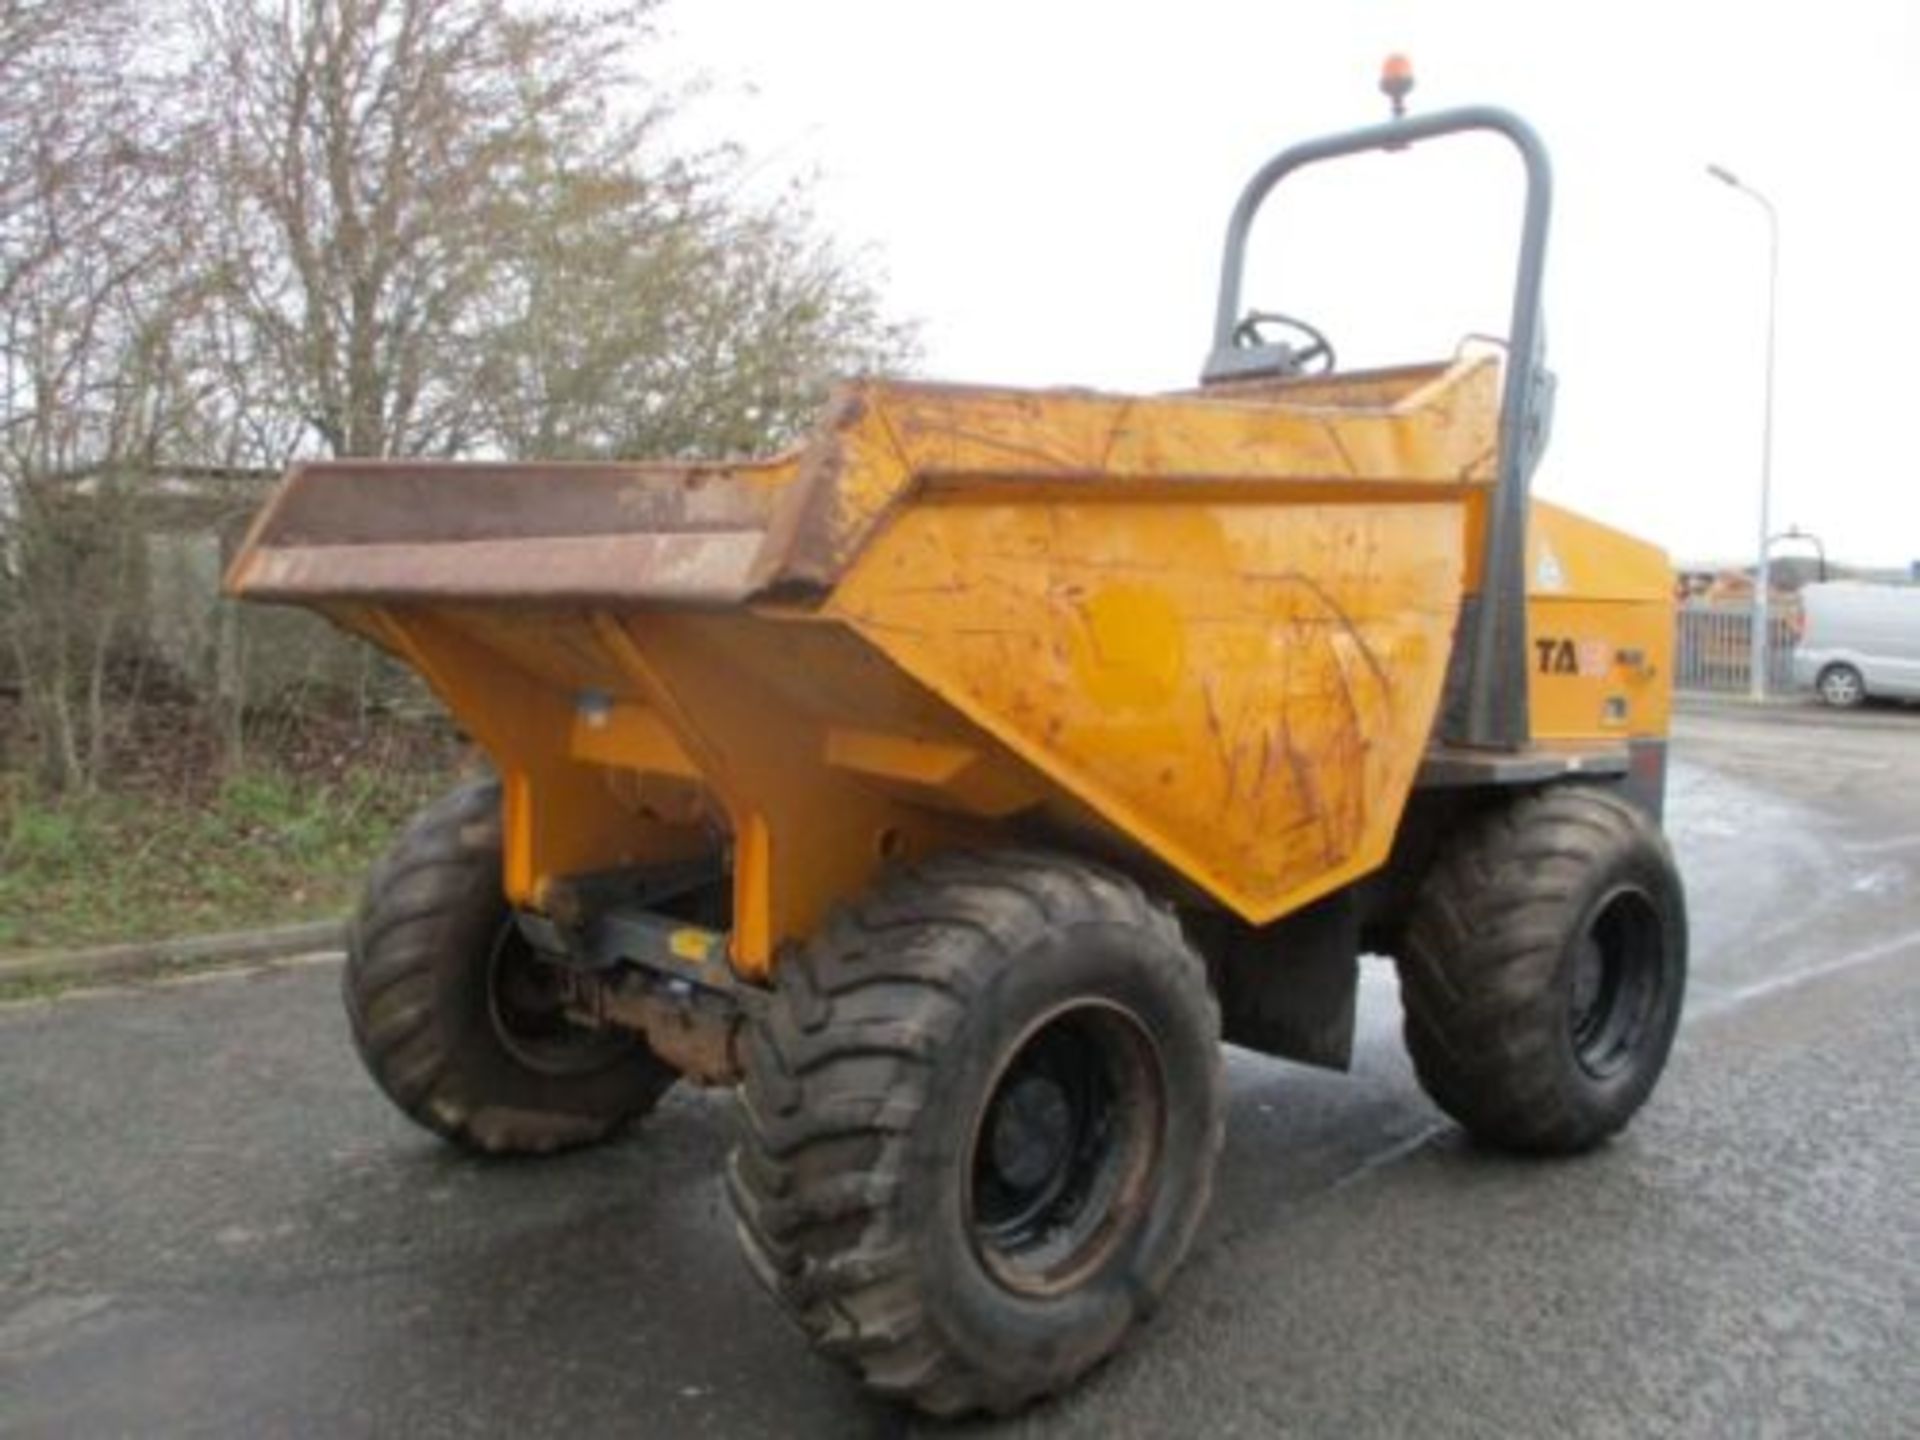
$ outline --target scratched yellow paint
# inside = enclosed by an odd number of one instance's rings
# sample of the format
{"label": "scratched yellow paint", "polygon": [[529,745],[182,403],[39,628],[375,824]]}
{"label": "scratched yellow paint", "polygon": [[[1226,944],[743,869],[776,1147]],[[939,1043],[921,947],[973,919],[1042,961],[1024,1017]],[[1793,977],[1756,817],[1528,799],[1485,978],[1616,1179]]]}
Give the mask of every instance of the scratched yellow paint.
{"label": "scratched yellow paint", "polygon": [[[1114,480],[1383,483],[1449,486],[1490,483],[1494,475],[1499,366],[1485,357],[1396,373],[1391,384],[1374,377],[1302,383],[1297,400],[1287,390],[1136,397],[1081,391],[1029,391],[873,381],[851,389],[841,402],[834,454],[838,480],[817,516],[781,516],[775,526],[818,527],[813,542],[832,570],[856,554],[878,520],[917,485],[959,477],[974,480]],[[815,503],[806,486],[793,486],[781,499],[796,509]]]}
{"label": "scratched yellow paint", "polygon": [[1273,918],[1383,862],[1433,720],[1459,601],[1463,545],[1460,502],[1293,506],[1272,497],[1239,504],[1008,503],[984,499],[908,509],[868,549],[827,607],[918,679],[1105,819],[1122,836],[1156,854],[1252,920]]}
{"label": "scratched yellow paint", "polygon": [[1180,609],[1161,584],[1123,581],[1098,587],[1077,602],[1077,623],[1068,627],[1067,642],[1073,681],[1093,705],[1115,713],[1151,713],[1172,700],[1188,676],[1188,647]]}

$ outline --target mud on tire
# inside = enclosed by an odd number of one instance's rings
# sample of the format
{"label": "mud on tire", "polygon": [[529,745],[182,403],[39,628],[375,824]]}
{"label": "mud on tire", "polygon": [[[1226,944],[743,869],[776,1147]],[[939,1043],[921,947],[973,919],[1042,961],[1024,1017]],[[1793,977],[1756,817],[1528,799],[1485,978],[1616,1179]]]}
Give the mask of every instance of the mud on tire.
{"label": "mud on tire", "polygon": [[501,889],[501,836],[498,784],[485,781],[460,787],[422,811],[371,873],[350,931],[343,994],[355,1047],[375,1083],[413,1121],[459,1145],[491,1154],[546,1153],[597,1141],[651,1107],[676,1078],[636,1037],[575,1029],[559,1016],[547,973],[517,933]]}
{"label": "mud on tire", "polygon": [[874,1390],[938,1414],[1011,1410],[1068,1384],[1112,1350],[1167,1285],[1205,1208],[1223,1130],[1218,1016],[1201,964],[1168,914],[1117,873],[1056,855],[1002,852],[940,857],[894,875],[781,963],[771,1003],[754,1019],[728,1186],[746,1255],[755,1272],[822,1351],[849,1363]]}
{"label": "mud on tire", "polygon": [[1680,1017],[1688,956],[1683,889],[1666,843],[1652,820],[1627,801],[1593,786],[1563,785],[1508,802],[1473,817],[1447,841],[1415,900],[1399,949],[1406,1038],[1420,1081],[1433,1100],[1478,1139],[1503,1148],[1532,1153],[1573,1153],[1592,1147],[1624,1126],[1646,1099],[1664,1067]]}

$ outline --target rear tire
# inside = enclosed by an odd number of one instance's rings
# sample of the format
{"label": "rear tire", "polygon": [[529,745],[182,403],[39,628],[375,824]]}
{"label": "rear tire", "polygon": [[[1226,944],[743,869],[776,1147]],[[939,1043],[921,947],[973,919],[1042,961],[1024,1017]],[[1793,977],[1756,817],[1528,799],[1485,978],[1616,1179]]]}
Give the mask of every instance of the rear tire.
{"label": "rear tire", "polygon": [[1835,663],[1825,667],[1817,677],[1816,687],[1823,702],[1832,708],[1845,709],[1856,708],[1864,703],[1867,694],[1863,676],[1855,667],[1844,663]]}
{"label": "rear tire", "polygon": [[1069,1384],[1114,1349],[1165,1288],[1189,1244],[1210,1193],[1224,1117],[1218,1015],[1202,965],[1168,914],[1117,873],[1054,855],[943,856],[893,876],[781,963],[769,1005],[752,1020],[740,1139],[729,1166],[729,1191],[749,1264],[820,1350],[851,1365],[874,1390],[936,1414],[1012,1410]]}
{"label": "rear tire", "polygon": [[342,990],[355,1047],[375,1083],[410,1119],[458,1145],[489,1154],[547,1153],[592,1143],[652,1107],[677,1076],[634,1036],[575,1028],[560,1015],[550,973],[521,938],[501,889],[501,839],[498,785],[489,781],[462,786],[421,812],[371,873],[351,930]]}
{"label": "rear tire", "polygon": [[1683,889],[1666,843],[1652,820],[1625,800],[1596,788],[1566,785],[1505,803],[1473,817],[1443,847],[1413,906],[1399,950],[1406,1038],[1421,1083],[1433,1100],[1480,1141],[1520,1152],[1563,1154],[1587,1150],[1622,1128],[1643,1104],[1664,1067],[1679,1020],[1685,981],[1687,936]]}

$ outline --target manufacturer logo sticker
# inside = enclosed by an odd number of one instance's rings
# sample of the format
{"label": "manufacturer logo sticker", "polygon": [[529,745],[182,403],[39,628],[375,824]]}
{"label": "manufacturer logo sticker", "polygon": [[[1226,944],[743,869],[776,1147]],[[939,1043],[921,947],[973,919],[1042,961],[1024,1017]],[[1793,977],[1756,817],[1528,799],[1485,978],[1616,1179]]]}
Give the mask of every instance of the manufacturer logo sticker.
{"label": "manufacturer logo sticker", "polygon": [[1558,558],[1544,539],[1540,545],[1536,564],[1535,587],[1541,591],[1561,592],[1567,588],[1564,572]]}

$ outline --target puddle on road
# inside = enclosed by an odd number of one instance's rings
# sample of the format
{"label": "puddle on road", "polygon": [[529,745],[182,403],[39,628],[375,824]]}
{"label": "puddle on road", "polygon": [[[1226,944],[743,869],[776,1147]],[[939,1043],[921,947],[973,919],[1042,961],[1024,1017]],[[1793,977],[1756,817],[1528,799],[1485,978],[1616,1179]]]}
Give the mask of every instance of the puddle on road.
{"label": "puddle on road", "polygon": [[1817,809],[1724,772],[1676,757],[1670,772],[1666,827],[1687,888],[1691,926],[1692,986],[1701,992],[1741,988],[1837,954],[1836,931],[1857,931],[1859,894],[1850,884],[1862,868],[1848,861],[1826,816]]}

